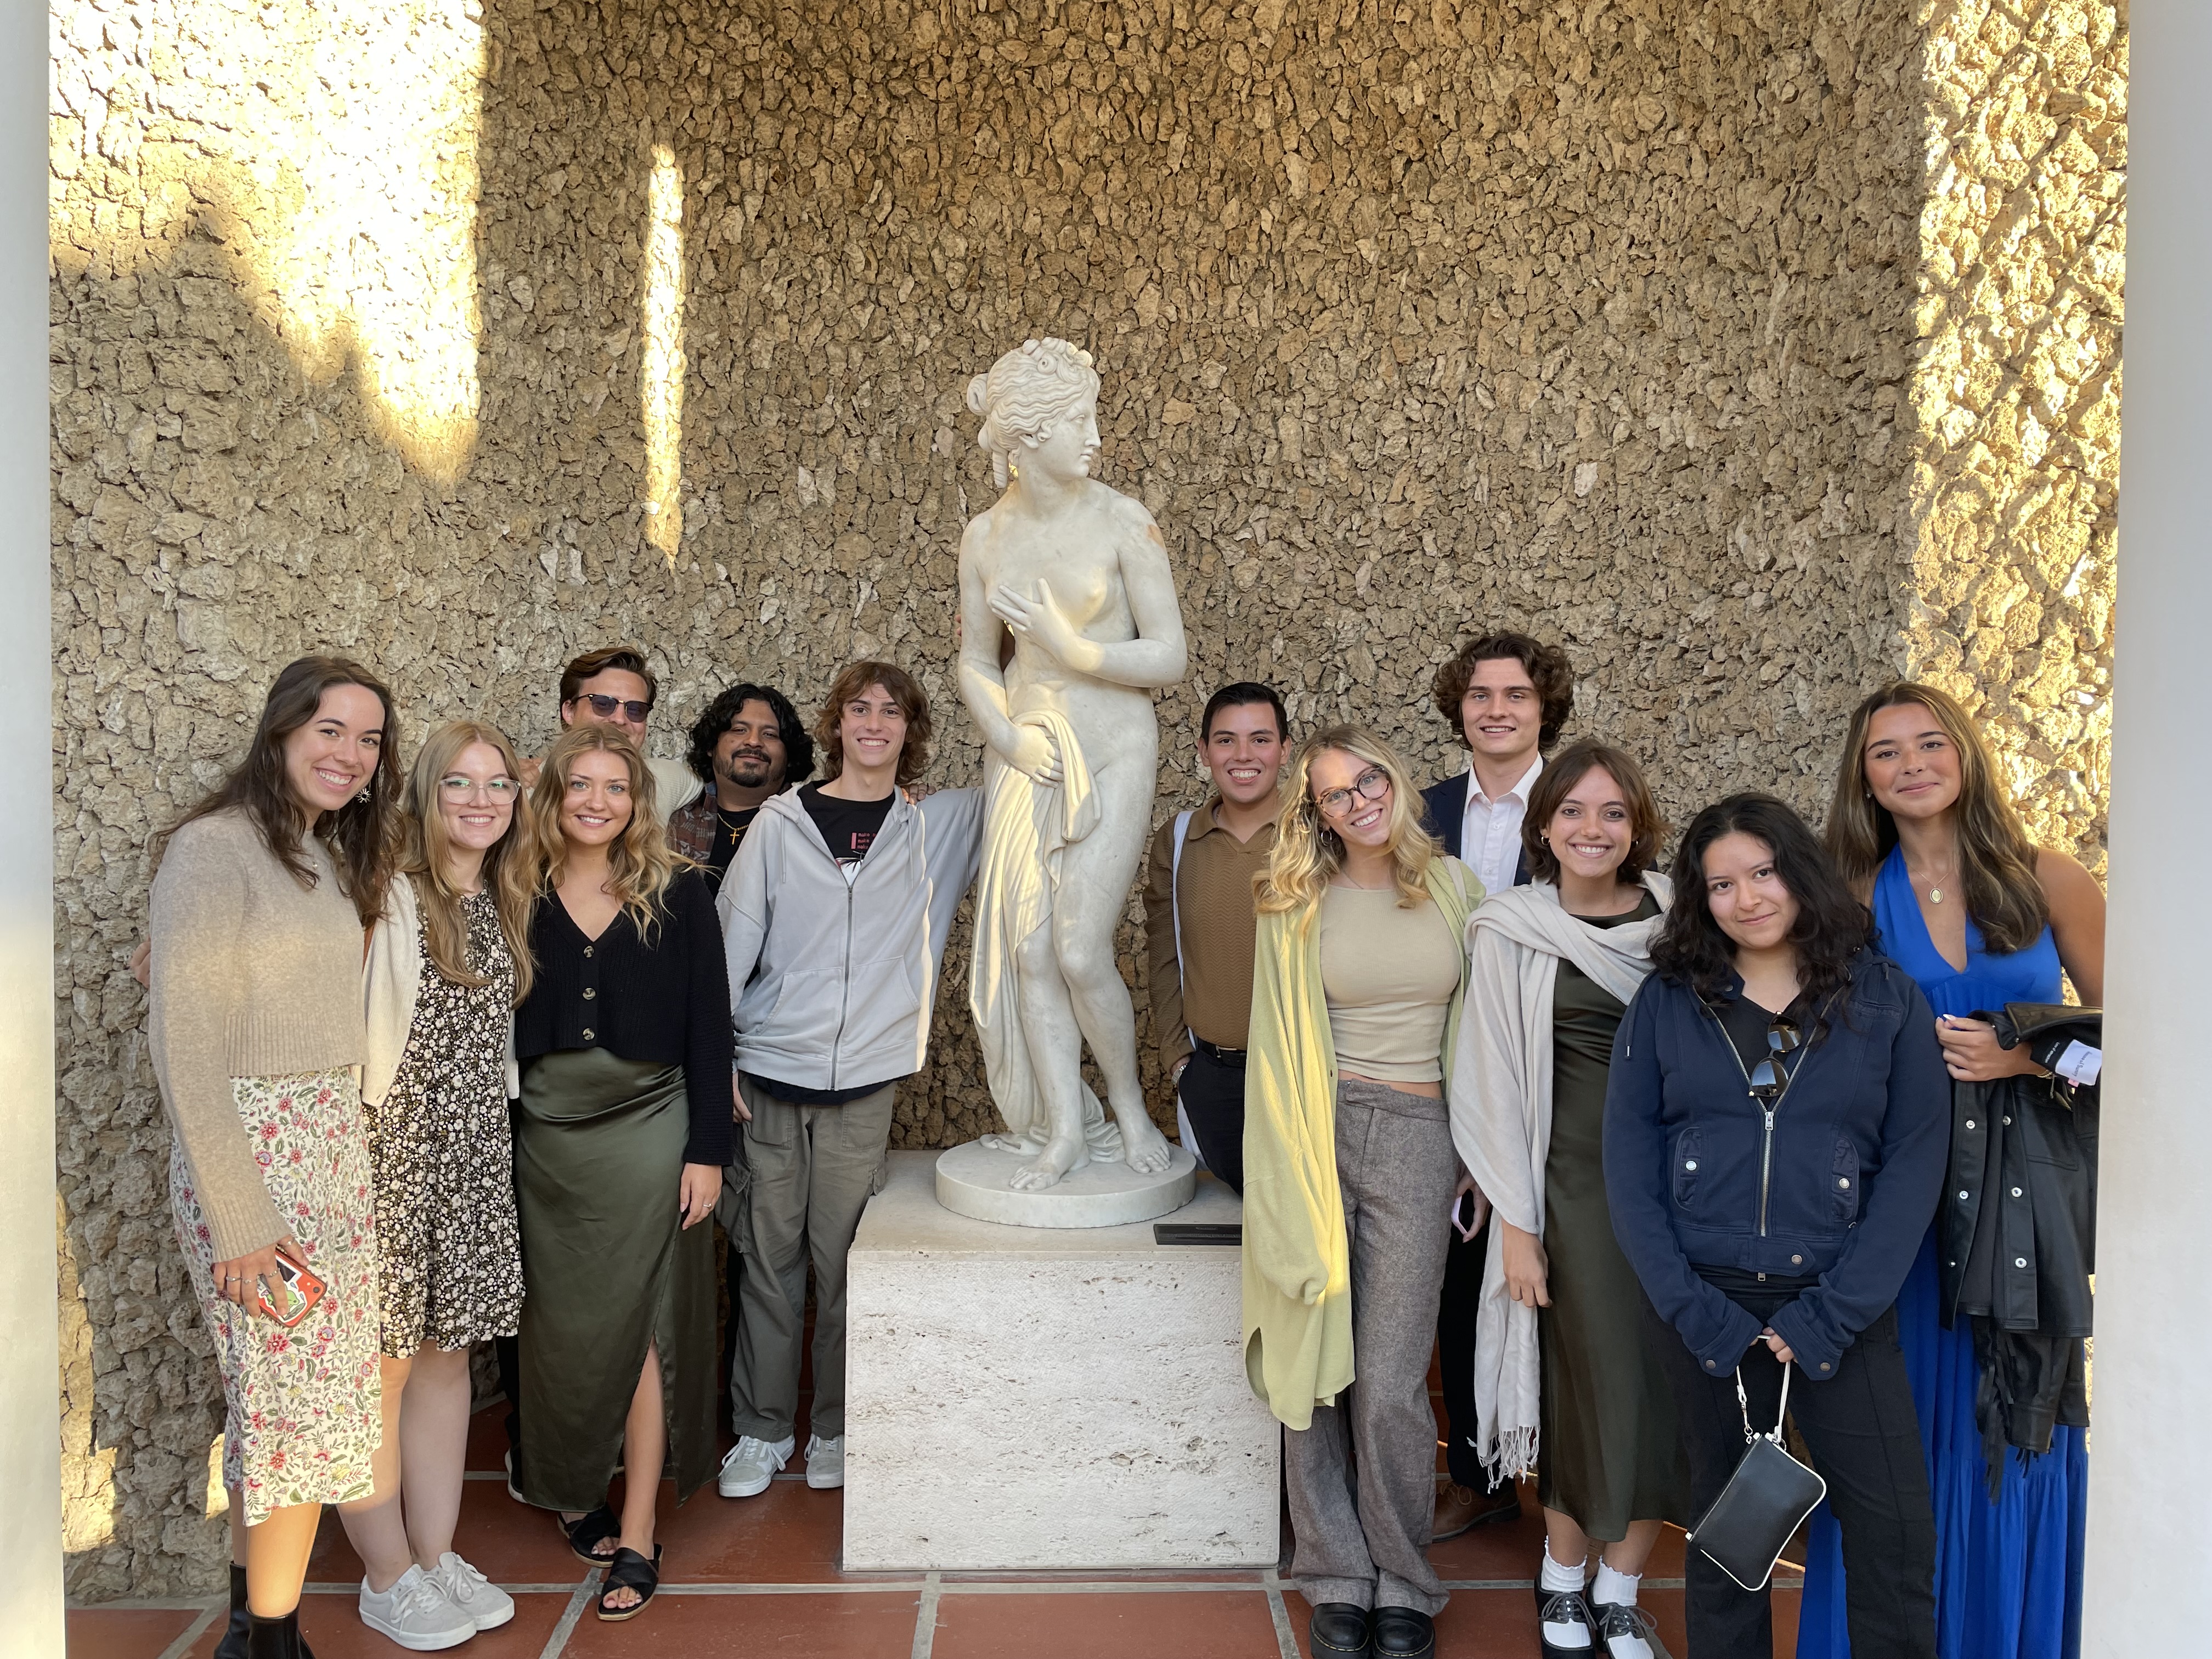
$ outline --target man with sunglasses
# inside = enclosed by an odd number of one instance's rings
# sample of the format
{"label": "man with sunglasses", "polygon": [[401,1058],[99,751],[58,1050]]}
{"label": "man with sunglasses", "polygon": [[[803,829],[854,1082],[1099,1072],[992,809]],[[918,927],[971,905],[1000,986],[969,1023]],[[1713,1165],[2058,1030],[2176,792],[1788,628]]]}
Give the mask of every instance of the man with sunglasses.
{"label": "man with sunglasses", "polygon": [[[580,723],[611,725],[622,730],[645,752],[647,725],[657,697],[657,682],[640,647],[618,644],[587,652],[569,661],[560,679],[559,717],[563,727]],[[654,781],[655,810],[664,821],[702,796],[706,784],[685,762],[647,757],[647,764]],[[535,781],[536,763],[525,763],[532,781]]]}
{"label": "man with sunglasses", "polygon": [[[1522,634],[1492,630],[1468,641],[1437,672],[1432,688],[1435,706],[1468,751],[1468,765],[1422,790],[1426,824],[1448,853],[1472,866],[1487,893],[1528,883],[1522,830],[1530,793],[1573,706],[1573,672],[1562,648]],[[1486,1218],[1463,1234],[1457,1224],[1471,1214],[1472,1195],[1455,1206],[1437,1329],[1447,1420],[1447,1475],[1439,1479],[1433,1537],[1441,1541],[1478,1525],[1517,1518],[1522,1506],[1511,1484],[1492,1493],[1474,1446],[1476,1409],[1474,1391],[1476,1311],[1488,1243]]]}

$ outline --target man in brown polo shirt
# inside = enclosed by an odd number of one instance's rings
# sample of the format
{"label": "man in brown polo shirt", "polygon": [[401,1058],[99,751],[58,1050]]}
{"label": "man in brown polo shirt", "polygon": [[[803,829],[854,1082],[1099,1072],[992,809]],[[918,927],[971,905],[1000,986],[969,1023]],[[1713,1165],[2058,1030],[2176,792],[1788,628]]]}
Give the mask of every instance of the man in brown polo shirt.
{"label": "man in brown polo shirt", "polygon": [[1214,790],[1203,807],[1171,817],[1156,834],[1151,847],[1146,889],[1151,1010],[1163,1066],[1176,1085],[1183,1141],[1214,1174],[1241,1193],[1245,1052],[1253,986],[1256,927],[1253,880],[1265,867],[1274,842],[1280,772],[1287,754],[1287,724],[1280,696],[1267,685],[1245,681],[1224,686],[1209,700],[1201,720],[1200,750]]}

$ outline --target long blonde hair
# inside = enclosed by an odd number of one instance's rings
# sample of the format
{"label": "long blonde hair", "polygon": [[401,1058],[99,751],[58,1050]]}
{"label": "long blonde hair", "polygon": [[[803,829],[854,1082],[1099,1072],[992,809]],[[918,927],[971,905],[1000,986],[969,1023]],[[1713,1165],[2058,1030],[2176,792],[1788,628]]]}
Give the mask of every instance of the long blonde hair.
{"label": "long blonde hair", "polygon": [[671,851],[658,812],[652,774],[636,744],[617,726],[580,723],[567,729],[548,752],[526,805],[536,869],[533,891],[545,894],[559,885],[568,855],[560,821],[571,764],[582,754],[599,750],[622,758],[628,770],[632,808],[630,821],[610,849],[608,890],[617,897],[643,938],[650,940],[664,895],[678,871],[689,863]]}
{"label": "long blonde hair", "polygon": [[[439,805],[440,784],[465,749],[479,743],[497,750],[508,776],[520,782],[520,766],[509,740],[497,727],[479,720],[464,719],[442,725],[429,733],[409,776],[398,868],[413,879],[431,964],[448,982],[473,987],[488,984],[489,978],[470,969],[462,894],[453,884],[446,865],[450,841]],[[526,829],[520,799],[507,830],[483,855],[482,885],[493,897],[501,933],[514,964],[514,999],[518,1006],[527,994],[535,975],[529,944],[529,921],[534,896]]]}
{"label": "long blonde hair", "polygon": [[1960,756],[1960,794],[1954,808],[1966,906],[1991,952],[2009,954],[2033,945],[2050,921],[2049,903],[2037,871],[2037,851],[2012,803],[1999,787],[1995,757],[1971,717],[1954,698],[1933,686],[1899,680],[1882,687],[1862,702],[1850,717],[1825,833],[1827,849],[1846,880],[1863,891],[1899,839],[1893,816],[1874,799],[1865,777],[1865,751],[1872,718],[1885,708],[1915,704],[1924,707]]}
{"label": "long blonde hair", "polygon": [[1326,822],[1313,795],[1310,772],[1316,757],[1332,750],[1384,771],[1391,783],[1389,846],[1400,907],[1411,908],[1429,899],[1425,879],[1429,865],[1438,854],[1438,844],[1422,824],[1419,797],[1404,762],[1383,739],[1364,726],[1340,723],[1314,733],[1301,744],[1291,761],[1273,844],[1266,870],[1255,881],[1257,909],[1264,913],[1301,911],[1307,924],[1316,913],[1324,890],[1344,862],[1341,836]]}

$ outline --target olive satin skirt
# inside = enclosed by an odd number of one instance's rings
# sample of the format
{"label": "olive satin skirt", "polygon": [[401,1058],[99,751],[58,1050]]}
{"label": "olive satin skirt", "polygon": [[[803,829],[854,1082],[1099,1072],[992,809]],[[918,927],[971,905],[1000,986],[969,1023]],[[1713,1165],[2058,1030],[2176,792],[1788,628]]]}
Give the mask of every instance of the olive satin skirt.
{"label": "olive satin skirt", "polygon": [[520,1328],[521,1492],[534,1505],[576,1512],[604,1504],[622,1449],[626,1419],[649,1346],[658,1351],[668,1443],[666,1468],[682,1501],[715,1472],[715,1279],[710,1223],[681,1228],[679,1185],[690,1124],[683,1068],[625,1060],[599,1048],[548,1054],[526,1065],[517,1117],[515,1168],[526,1296]]}

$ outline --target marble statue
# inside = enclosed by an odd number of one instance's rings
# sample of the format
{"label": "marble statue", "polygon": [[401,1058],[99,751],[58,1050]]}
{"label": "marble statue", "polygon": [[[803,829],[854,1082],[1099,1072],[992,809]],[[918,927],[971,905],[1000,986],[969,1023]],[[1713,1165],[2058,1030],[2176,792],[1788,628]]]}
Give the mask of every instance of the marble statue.
{"label": "marble statue", "polygon": [[[1097,375],[1089,354],[1060,339],[1031,340],[1004,356],[967,390],[1002,495],[968,526],[960,546],[960,694],[985,738],[986,819],[970,996],[992,1094],[1008,1129],[983,1145],[1021,1155],[1007,1182],[1016,1192],[1049,1188],[1088,1164],[1122,1161],[1134,1175],[1152,1177],[1187,1159],[1150,1121],[1139,1086],[1133,1003],[1118,968],[1114,939],[1151,830],[1158,743],[1152,694],[1185,675],[1187,647],[1162,532],[1144,505],[1090,477],[1099,446]],[[1084,1079],[1079,1056],[1086,1040],[1105,1089],[1111,1120]]]}

